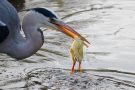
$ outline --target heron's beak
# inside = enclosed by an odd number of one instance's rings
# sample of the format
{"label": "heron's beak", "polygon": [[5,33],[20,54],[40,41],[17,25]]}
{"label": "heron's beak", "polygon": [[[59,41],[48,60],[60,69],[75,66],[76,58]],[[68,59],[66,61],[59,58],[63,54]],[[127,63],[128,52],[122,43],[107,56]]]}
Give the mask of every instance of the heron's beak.
{"label": "heron's beak", "polygon": [[[72,28],[68,25],[65,23],[61,21],[56,21],[58,22],[54,22],[52,23],[56,25],[55,26],[59,28],[59,32],[60,31],[74,39],[77,38],[79,38],[83,41],[89,44],[90,44],[90,42],[82,36]],[[87,47],[87,44],[86,45]]]}

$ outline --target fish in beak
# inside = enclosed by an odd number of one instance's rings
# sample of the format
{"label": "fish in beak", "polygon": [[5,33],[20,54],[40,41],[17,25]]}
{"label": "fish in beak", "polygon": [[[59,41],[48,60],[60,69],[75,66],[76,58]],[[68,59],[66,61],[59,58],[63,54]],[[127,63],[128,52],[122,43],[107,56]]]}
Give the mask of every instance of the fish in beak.
{"label": "fish in beak", "polygon": [[90,42],[82,36],[72,28],[68,25],[62,21],[58,20],[54,20],[56,21],[52,22],[58,29],[59,27],[59,31],[62,32],[67,35],[74,39],[76,38],[80,38],[84,43],[84,45],[88,47],[87,43],[88,44],[90,44]]}

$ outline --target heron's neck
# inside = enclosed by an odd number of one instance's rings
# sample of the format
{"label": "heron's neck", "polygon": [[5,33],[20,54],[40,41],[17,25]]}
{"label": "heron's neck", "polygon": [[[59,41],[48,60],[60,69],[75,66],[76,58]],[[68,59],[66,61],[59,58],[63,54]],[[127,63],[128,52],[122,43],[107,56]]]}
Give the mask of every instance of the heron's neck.
{"label": "heron's neck", "polygon": [[[23,32],[24,30],[25,37],[21,36],[23,35],[18,35],[18,38],[16,38],[16,42],[12,42],[14,43],[11,45],[15,45],[11,48],[10,46],[11,53],[7,53],[12,57],[18,59],[23,59],[28,57],[32,55],[38,51],[41,47],[43,44],[43,38],[42,31],[39,30],[38,27],[39,29],[38,23],[37,25],[35,21],[34,23],[32,19],[29,19],[29,21],[26,17],[23,21],[22,26]],[[25,20],[27,19],[27,21]]]}

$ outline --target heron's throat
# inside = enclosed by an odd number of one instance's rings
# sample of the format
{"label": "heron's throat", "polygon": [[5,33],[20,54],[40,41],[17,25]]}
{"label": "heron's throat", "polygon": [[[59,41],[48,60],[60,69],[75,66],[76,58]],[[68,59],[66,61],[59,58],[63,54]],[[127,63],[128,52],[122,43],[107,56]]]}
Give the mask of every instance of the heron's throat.
{"label": "heron's throat", "polygon": [[42,43],[44,43],[44,36],[43,31],[39,28],[36,30],[39,31],[41,34],[42,39]]}
{"label": "heron's throat", "polygon": [[14,58],[18,59],[18,60],[26,58],[31,56],[37,52],[42,46],[44,42],[44,36],[42,31],[37,26],[29,25],[30,26],[26,25],[26,26],[24,25],[22,29],[23,29],[25,36],[26,37],[20,36],[19,38],[15,38],[18,40],[14,41],[14,40],[10,43],[12,43],[12,47],[11,45],[8,51],[11,51],[8,53],[7,54]]}

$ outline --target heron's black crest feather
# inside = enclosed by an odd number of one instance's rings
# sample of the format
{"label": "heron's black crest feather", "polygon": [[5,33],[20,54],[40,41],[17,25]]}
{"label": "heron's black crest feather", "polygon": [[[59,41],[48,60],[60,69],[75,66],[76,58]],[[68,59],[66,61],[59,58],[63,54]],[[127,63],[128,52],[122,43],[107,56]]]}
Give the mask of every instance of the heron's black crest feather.
{"label": "heron's black crest feather", "polygon": [[7,37],[9,35],[9,31],[7,26],[0,26],[0,43],[4,41]]}
{"label": "heron's black crest feather", "polygon": [[57,16],[52,13],[52,12],[47,9],[43,8],[34,8],[31,10],[33,10],[49,18],[57,18]]}

